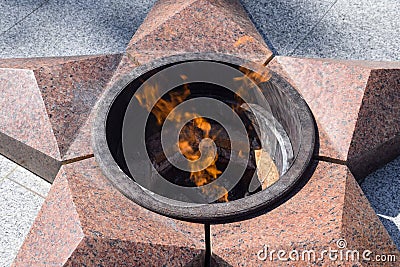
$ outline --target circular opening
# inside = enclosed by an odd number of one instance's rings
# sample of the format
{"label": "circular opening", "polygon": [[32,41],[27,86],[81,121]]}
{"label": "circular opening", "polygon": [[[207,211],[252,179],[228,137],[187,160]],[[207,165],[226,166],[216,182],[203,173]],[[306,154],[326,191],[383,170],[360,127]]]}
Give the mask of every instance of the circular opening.
{"label": "circular opening", "polygon": [[[141,206],[170,217],[191,221],[218,223],[245,216],[278,200],[293,187],[301,177],[310,160],[314,146],[314,127],[311,115],[304,101],[291,86],[275,73],[264,74],[241,66],[244,62],[235,58],[222,61],[215,55],[197,60],[198,54],[192,58],[173,57],[152,65],[140,67],[111,88],[101,100],[95,125],[95,156],[106,175],[122,193]],[[201,72],[198,68],[205,68],[203,75],[207,77],[216,76],[209,80],[189,77]],[[235,70],[231,76],[224,72],[229,68]],[[181,79],[176,86],[172,81]],[[172,75],[178,71],[179,78]],[[197,63],[194,65],[184,65],[188,63]],[[167,71],[175,67],[174,72]],[[166,90],[160,90],[165,84]]]}

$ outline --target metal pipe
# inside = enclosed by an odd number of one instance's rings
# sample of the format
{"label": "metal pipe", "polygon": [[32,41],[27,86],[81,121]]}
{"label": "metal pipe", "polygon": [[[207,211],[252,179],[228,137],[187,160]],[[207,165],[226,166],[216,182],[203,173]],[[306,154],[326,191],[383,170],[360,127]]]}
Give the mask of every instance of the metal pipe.
{"label": "metal pipe", "polygon": [[211,239],[211,227],[209,223],[205,223],[204,225],[205,233],[205,251],[204,266],[207,267],[211,267],[212,246]]}

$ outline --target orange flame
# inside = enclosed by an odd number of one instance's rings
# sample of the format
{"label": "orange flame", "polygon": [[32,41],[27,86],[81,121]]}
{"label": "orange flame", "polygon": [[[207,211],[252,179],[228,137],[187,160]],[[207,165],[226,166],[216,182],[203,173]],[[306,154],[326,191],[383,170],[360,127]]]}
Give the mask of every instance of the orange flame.
{"label": "orange flame", "polygon": [[[216,163],[218,159],[218,154],[213,158],[204,157],[200,162],[201,154],[198,148],[202,139],[208,138],[215,140],[219,133],[214,136],[210,136],[212,125],[205,119],[193,113],[187,112],[183,114],[176,112],[171,114],[173,109],[188,98],[191,93],[187,84],[183,85],[183,92],[170,92],[167,99],[161,99],[159,88],[157,84],[153,85],[147,84],[143,94],[134,94],[138,102],[154,115],[158,124],[162,125],[166,119],[177,122],[183,121],[183,119],[194,118],[182,128],[177,145],[180,151],[187,159],[193,163],[190,178],[197,186],[202,186],[210,183],[218,178],[222,171],[218,170]],[[244,75],[233,79],[241,84],[236,94],[236,98],[247,94],[248,88],[268,81],[271,77],[266,68],[263,68],[257,72],[251,71],[244,67],[238,68]],[[217,193],[223,196],[217,201],[224,202],[229,201],[228,196],[228,191],[222,187],[215,185],[209,190],[215,192],[202,192],[205,194]],[[239,46],[244,43],[253,41],[253,38],[249,36],[243,36],[235,43],[235,47]],[[205,162],[212,162],[204,169],[198,171],[199,167],[204,165]],[[180,76],[183,81],[188,80],[184,74]],[[240,107],[240,104],[231,107],[235,110]],[[238,156],[243,157],[241,150]]]}
{"label": "orange flame", "polygon": [[[192,166],[192,170],[190,175],[190,179],[198,186],[202,186],[207,184],[215,180],[222,172],[217,168],[216,163],[218,159],[218,154],[214,157],[208,167],[200,171],[192,171],[195,169],[199,169],[198,167],[203,165],[202,163],[211,159],[204,158],[202,161],[198,161],[201,156],[200,151],[192,148],[199,147],[199,142],[205,138],[210,138],[210,131],[212,126],[206,119],[201,117],[196,117],[198,118],[193,119],[192,123],[185,125],[184,129],[182,129],[181,135],[179,139],[179,147],[182,153],[188,160],[192,161],[196,161]],[[223,192],[224,196],[219,199],[220,202],[224,202],[228,201],[228,195],[226,189],[215,186],[212,189],[217,191],[217,193]],[[210,192],[204,192],[206,194]]]}
{"label": "orange flame", "polygon": [[268,71],[269,70],[264,69],[260,71],[261,73],[251,71],[248,69],[244,67],[239,67],[239,70],[244,73],[244,76],[234,78],[235,81],[241,81],[245,83],[249,82],[248,79],[249,79],[256,83],[256,85],[266,82],[271,78],[271,76]]}
{"label": "orange flame", "polygon": [[[190,91],[187,85],[183,86],[183,92],[169,92],[169,99],[161,99],[160,93],[158,85],[151,85],[147,84],[143,91],[143,94],[135,94],[139,104],[143,106],[154,115],[158,124],[162,125],[167,118],[172,121],[180,122],[185,118],[194,118],[191,122],[185,125],[181,131],[179,138],[178,144],[177,144],[182,154],[190,161],[196,161],[200,159],[201,155],[200,151],[197,149],[201,140],[205,138],[210,138],[210,133],[212,126],[206,119],[201,117],[196,114],[187,112],[183,114],[176,113],[172,113],[172,116],[168,116],[174,108],[185,100],[190,95]],[[218,156],[217,154],[214,159],[207,158],[203,159],[211,163],[208,167],[200,171],[193,171],[194,169],[198,170],[198,167],[203,165],[204,161],[196,162],[192,166],[192,170],[190,174],[190,179],[198,186],[206,185],[216,179],[222,172],[217,168],[216,163]],[[216,187],[212,189],[223,192],[224,196],[219,199],[219,201],[228,201],[228,195],[225,188]],[[182,80],[188,79],[185,75],[181,75]],[[157,103],[153,106],[151,105],[155,102]],[[206,194],[211,192],[203,192]]]}
{"label": "orange flame", "polygon": [[159,98],[160,98],[158,85],[147,85],[145,89],[143,90],[144,94],[135,94],[135,98],[136,97],[140,105],[144,106],[148,111],[153,113],[157,120],[157,122],[160,126],[164,122],[168,115],[175,107],[181,103],[190,95],[190,91],[187,85],[184,85],[184,89],[183,93],[171,92],[169,94],[170,101],[163,99],[159,99],[153,107],[152,104]]}
{"label": "orange flame", "polygon": [[242,65],[239,69],[243,74],[243,75],[234,78],[234,81],[239,83],[238,88],[236,92],[235,97],[237,103],[232,105],[231,108],[236,111],[240,111],[240,107],[243,102],[242,99],[246,99],[248,95],[247,95],[251,90],[248,89],[261,84],[268,81],[272,77],[266,68],[257,69],[257,72],[250,70]]}

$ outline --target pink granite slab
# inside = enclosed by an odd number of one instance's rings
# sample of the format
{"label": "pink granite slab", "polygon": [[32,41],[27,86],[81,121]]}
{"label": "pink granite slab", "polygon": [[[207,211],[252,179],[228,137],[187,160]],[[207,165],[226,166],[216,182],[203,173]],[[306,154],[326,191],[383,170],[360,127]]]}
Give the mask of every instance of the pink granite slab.
{"label": "pink granite slab", "polygon": [[[369,174],[379,166],[392,160],[400,154],[400,62],[397,69],[372,69],[368,80],[354,133],[350,147],[348,156],[351,169],[365,176]],[[367,161],[369,164],[362,164]]]}
{"label": "pink granite slab", "polygon": [[14,262],[14,266],[52,266],[56,265],[77,266],[117,266],[121,265],[134,266],[181,266],[187,264],[202,252],[203,245],[203,226],[174,220],[155,214],[140,207],[129,200],[113,187],[102,174],[94,159],[85,160],[63,166],[55,180],[49,195],[34,224]]}
{"label": "pink granite slab", "polygon": [[357,179],[361,179],[371,172],[394,158],[400,154],[400,99],[399,95],[400,87],[400,63],[353,61],[295,58],[284,57],[275,57],[268,66],[286,78],[303,96],[314,115],[319,130],[319,156],[348,164],[351,170]]}
{"label": "pink granite slab", "polygon": [[61,164],[61,156],[58,147],[57,141],[54,135],[52,127],[45,108],[45,105],[32,70],[18,69],[0,68],[0,153],[41,176],[50,179],[56,175]]}
{"label": "pink granite slab", "polygon": [[[74,160],[93,154],[91,143],[92,138],[91,135],[92,125],[96,111],[96,107],[93,107],[85,123],[79,130],[75,138],[70,145],[64,157],[66,161]],[[138,62],[134,62],[126,53],[121,58],[117,68],[113,73],[106,86],[106,90],[112,86],[115,82],[130,72],[135,68],[139,66]]]}
{"label": "pink granite slab", "polygon": [[69,146],[67,151],[64,156],[65,161],[63,162],[67,163],[70,161],[74,161],[82,157],[85,157],[89,155],[93,155],[93,151],[91,142],[92,138],[92,125],[94,117],[95,109],[93,109],[84,123],[79,129],[74,138]]}
{"label": "pink granite slab", "polygon": [[[353,266],[353,264],[360,264],[360,260],[350,263],[345,261],[331,262],[327,260],[311,262],[283,262],[275,261],[271,263],[269,259],[262,261],[257,258],[257,254],[266,244],[270,250],[285,250],[289,252],[294,249],[301,251],[308,250],[314,250],[318,253],[325,249],[337,249],[336,241],[342,238],[346,240],[347,248],[361,250],[368,249],[376,253],[385,253],[400,256],[399,252],[355,180],[346,166],[338,165],[321,161],[316,164],[315,171],[309,181],[293,196],[274,210],[258,217],[237,223],[212,226],[213,240],[213,252],[232,266],[340,266]],[[362,265],[368,265],[363,262]]]}
{"label": "pink granite slab", "polygon": [[197,0],[181,1],[160,0],[154,6],[143,23],[135,34],[127,47],[127,51],[135,60],[141,64],[148,62],[156,58],[190,52],[210,52],[234,55],[254,61],[263,64],[272,56],[272,52],[268,48],[263,39],[250,20],[244,9],[238,0]]}
{"label": "pink granite slab", "polygon": [[120,59],[120,55],[106,55],[99,57],[86,59],[49,66],[42,66],[34,71],[41,94],[45,104],[46,108],[59,148],[62,158],[65,155],[69,147],[74,140],[79,129],[84,125],[90,114],[95,104],[102,93],[118,64]]}
{"label": "pink granite slab", "polygon": [[64,64],[68,62],[72,62],[87,59],[93,59],[99,56],[93,55],[86,55],[88,56],[80,55],[82,56],[77,56],[55,57],[44,57],[22,58],[8,58],[0,60],[0,68],[24,69],[34,70],[44,66],[48,66]]}
{"label": "pink granite slab", "polygon": [[[0,131],[5,134],[11,136],[15,139],[48,155],[58,160],[61,160],[60,152],[45,108],[45,104],[41,96],[33,71],[20,69],[0,69]],[[41,141],[46,139],[46,142]]]}
{"label": "pink granite slab", "polygon": [[90,139],[90,116],[97,100],[105,89],[121,58],[121,54],[111,55],[50,58],[7,59],[0,60],[0,152],[33,172],[50,181],[53,180],[61,164],[69,162],[92,154]]}

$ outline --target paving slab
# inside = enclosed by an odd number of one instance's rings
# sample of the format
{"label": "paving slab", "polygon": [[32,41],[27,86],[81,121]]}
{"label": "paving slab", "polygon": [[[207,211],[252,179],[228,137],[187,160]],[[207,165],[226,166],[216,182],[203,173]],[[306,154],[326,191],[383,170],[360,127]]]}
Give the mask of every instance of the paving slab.
{"label": "paving slab", "polygon": [[127,0],[107,1],[92,0],[86,1],[74,1],[76,0],[63,1],[51,0],[16,26],[0,36],[0,57],[27,57],[80,55],[112,53],[120,52],[124,51],[126,46],[136,30],[144,19],[151,6],[154,4],[155,0],[147,0],[131,1]]}
{"label": "paving slab", "polygon": [[13,182],[17,183],[26,188],[45,198],[50,190],[51,184],[43,179],[24,168],[20,166],[18,166],[14,171],[7,176],[8,179],[13,181]]}
{"label": "paving slab", "polygon": [[400,36],[399,31],[400,25],[399,14],[400,2],[391,0],[376,1],[368,0],[353,1],[339,0],[332,8],[323,19],[296,49],[292,55],[312,57],[338,58],[347,59],[374,60],[387,60],[400,61],[400,48],[399,50]]}
{"label": "paving slab", "polygon": [[0,266],[10,266],[25,238],[28,233],[35,218],[44,200],[45,199],[8,179],[4,179],[0,184],[0,216],[1,220],[0,235]]}
{"label": "paving slab", "polygon": [[290,1],[280,0],[263,0],[259,1],[247,0],[240,0],[258,30],[273,52],[280,55],[288,55],[305,37],[320,20],[333,4],[336,0],[294,0]]}
{"label": "paving slab", "polygon": [[0,180],[3,180],[5,177],[7,175],[18,166],[13,162],[5,157],[1,155],[0,156]]}
{"label": "paving slab", "polygon": [[368,176],[361,185],[361,187],[372,206],[393,239],[399,249],[400,249],[400,175],[400,156],[387,165]]}
{"label": "paving slab", "polygon": [[0,35],[15,25],[27,16],[28,16],[33,12],[42,6],[46,1],[44,0],[40,1],[30,0],[15,1],[11,0],[1,0],[0,3],[1,16],[0,17]]}

